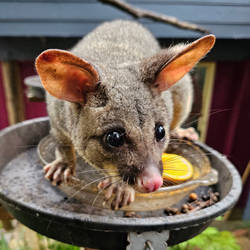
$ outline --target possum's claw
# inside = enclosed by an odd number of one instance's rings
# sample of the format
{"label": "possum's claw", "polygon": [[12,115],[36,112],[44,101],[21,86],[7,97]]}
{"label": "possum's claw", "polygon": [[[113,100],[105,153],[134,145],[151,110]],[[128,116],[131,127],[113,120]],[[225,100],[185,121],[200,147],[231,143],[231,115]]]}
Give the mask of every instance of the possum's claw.
{"label": "possum's claw", "polygon": [[105,190],[105,201],[110,201],[111,203],[111,209],[116,210],[124,206],[126,206],[133,202],[135,198],[135,190],[130,186],[126,183],[113,183],[112,185],[111,179],[109,179],[104,181],[103,181],[98,184],[98,188],[101,189]]}
{"label": "possum's claw", "polygon": [[47,165],[43,168],[45,173],[45,178],[51,181],[52,185],[60,185],[62,182],[67,183],[69,179],[73,174],[72,168],[66,163],[60,160],[55,160]]}
{"label": "possum's claw", "polygon": [[193,127],[190,127],[185,129],[181,128],[178,128],[174,129],[171,133],[172,136],[180,139],[185,138],[191,140],[193,140],[194,141],[199,139],[199,135],[198,134]]}

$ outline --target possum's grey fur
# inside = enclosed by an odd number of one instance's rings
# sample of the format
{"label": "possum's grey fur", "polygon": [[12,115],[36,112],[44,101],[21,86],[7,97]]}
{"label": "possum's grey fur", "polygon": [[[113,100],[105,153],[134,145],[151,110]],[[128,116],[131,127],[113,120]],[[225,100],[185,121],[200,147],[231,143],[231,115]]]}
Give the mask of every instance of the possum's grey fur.
{"label": "possum's grey fur", "polygon": [[[105,23],[100,26],[83,38],[71,51],[75,55],[91,63],[96,69],[100,76],[100,83],[96,91],[87,94],[87,100],[84,105],[63,101],[47,95],[47,107],[51,122],[51,132],[60,145],[73,145],[73,150],[66,154],[68,158],[74,158],[74,150],[91,164],[99,168],[104,168],[108,164],[112,164],[121,176],[126,175],[131,175],[142,170],[145,159],[151,159],[160,163],[162,153],[168,145],[170,130],[180,126],[187,116],[191,108],[192,102],[192,89],[190,75],[186,75],[176,84],[168,90],[160,94],[155,92],[151,86],[156,74],[160,67],[186,46],[178,45],[169,49],[161,50],[158,43],[151,33],[138,23],[129,21],[114,21]],[[121,127],[125,129],[129,142],[122,148],[107,150],[103,145],[103,136],[109,129]],[[159,143],[155,141],[155,127],[158,123],[162,124],[166,131],[166,139]],[[159,168],[163,167],[159,163]]]}

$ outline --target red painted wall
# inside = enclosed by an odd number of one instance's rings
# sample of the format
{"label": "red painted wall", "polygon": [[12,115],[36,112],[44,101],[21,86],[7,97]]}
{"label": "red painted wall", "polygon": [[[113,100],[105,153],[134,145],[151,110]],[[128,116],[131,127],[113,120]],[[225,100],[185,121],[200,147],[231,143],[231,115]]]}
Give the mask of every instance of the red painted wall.
{"label": "red painted wall", "polygon": [[[46,104],[42,102],[31,102],[26,98],[26,94],[24,97],[25,107],[25,111],[26,119],[30,119],[43,116],[47,116],[46,108]],[[20,69],[22,82],[28,76],[35,75],[36,73],[34,66],[34,63],[30,62],[20,62]],[[26,89],[25,85],[23,84],[24,89]]]}
{"label": "red painted wall", "polygon": [[[217,62],[216,73],[211,112],[218,111],[215,115],[211,115],[210,118],[206,143],[226,155],[234,164],[242,175],[247,165],[248,161],[250,161],[250,115],[250,61],[244,61],[242,62]],[[250,175],[243,189],[242,197],[240,200],[240,206],[245,207],[250,187]]]}
{"label": "red painted wall", "polygon": [[[27,99],[24,93],[23,97],[25,105],[25,115],[26,119],[30,119],[47,115],[45,103],[39,102],[31,102]],[[0,68],[0,129],[4,128],[4,127],[8,126],[8,119],[6,109],[4,92],[3,85],[1,67]],[[25,93],[26,87],[23,82],[24,78],[28,76],[30,76],[36,74],[34,67],[34,64],[31,62],[19,62],[21,76],[23,88]]]}

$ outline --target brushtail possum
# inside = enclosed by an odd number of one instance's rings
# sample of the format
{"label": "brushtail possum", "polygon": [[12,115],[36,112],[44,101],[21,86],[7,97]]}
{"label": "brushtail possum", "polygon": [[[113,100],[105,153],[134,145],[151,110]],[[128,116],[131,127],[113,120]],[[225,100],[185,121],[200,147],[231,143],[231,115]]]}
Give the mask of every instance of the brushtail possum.
{"label": "brushtail possum", "polygon": [[188,73],[202,57],[206,55],[214,45],[215,39],[214,35],[208,35],[189,44],[181,44],[165,49],[161,49],[158,43],[151,33],[141,25],[135,22],[118,20],[102,24],[82,39],[70,52],[56,49],[50,49],[43,52],[36,58],[36,68],[42,83],[47,92],[47,108],[51,125],[51,134],[57,142],[56,153],[56,160],[44,167],[45,177],[55,185],[68,181],[69,177],[75,174],[75,165],[76,153],[91,165],[105,173],[108,177],[99,183],[98,187],[104,191],[107,200],[112,199],[111,206],[115,210],[134,201],[135,190],[141,192],[152,192],[158,189],[162,184],[162,164],[161,157],[168,144],[171,133],[196,139],[195,133],[190,129],[185,130],[180,127],[190,112],[193,96],[190,76]]}

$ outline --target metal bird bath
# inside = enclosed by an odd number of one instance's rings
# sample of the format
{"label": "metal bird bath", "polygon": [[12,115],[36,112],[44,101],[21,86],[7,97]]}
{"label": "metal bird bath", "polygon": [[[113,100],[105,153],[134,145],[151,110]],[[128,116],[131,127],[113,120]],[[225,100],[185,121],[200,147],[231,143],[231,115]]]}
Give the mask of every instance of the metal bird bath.
{"label": "metal bird bath", "polygon": [[183,215],[167,216],[160,210],[145,212],[141,218],[123,218],[123,211],[113,211],[83,203],[73,199],[65,199],[65,195],[59,190],[51,186],[49,182],[45,180],[37,150],[37,143],[49,133],[49,123],[48,118],[40,118],[17,124],[0,132],[0,198],[3,205],[14,217],[27,226],[36,231],[51,238],[71,244],[105,250],[110,249],[134,249],[138,250],[147,248],[160,250],[166,249],[167,245],[174,245],[193,237],[205,229],[213,219],[232,207],[238,199],[241,191],[241,181],[238,173],[230,162],[222,155],[207,146],[200,143],[196,144],[209,156],[212,167],[219,172],[219,180],[214,189],[220,193],[220,201],[210,207]]}

